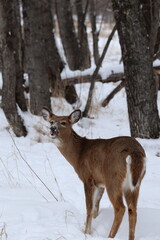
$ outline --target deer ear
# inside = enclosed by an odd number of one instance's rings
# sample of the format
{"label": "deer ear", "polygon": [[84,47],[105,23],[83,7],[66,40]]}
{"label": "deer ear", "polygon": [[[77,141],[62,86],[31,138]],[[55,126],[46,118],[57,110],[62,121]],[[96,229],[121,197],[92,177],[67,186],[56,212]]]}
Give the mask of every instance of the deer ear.
{"label": "deer ear", "polygon": [[75,110],[75,111],[71,113],[69,117],[69,121],[73,124],[77,122],[78,122],[81,117],[81,111],[79,110]]}
{"label": "deer ear", "polygon": [[43,107],[42,111],[41,109],[41,113],[43,117],[46,121],[50,121],[49,120],[52,115],[51,111],[46,107]]}

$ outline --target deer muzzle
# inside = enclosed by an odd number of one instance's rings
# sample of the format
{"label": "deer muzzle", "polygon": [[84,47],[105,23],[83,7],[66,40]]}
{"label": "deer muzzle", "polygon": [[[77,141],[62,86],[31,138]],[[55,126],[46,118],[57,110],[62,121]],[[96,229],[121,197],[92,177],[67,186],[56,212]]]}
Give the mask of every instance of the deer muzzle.
{"label": "deer muzzle", "polygon": [[50,132],[51,138],[55,139],[58,135],[59,131],[58,132],[58,127],[54,125],[52,127],[51,125]]}

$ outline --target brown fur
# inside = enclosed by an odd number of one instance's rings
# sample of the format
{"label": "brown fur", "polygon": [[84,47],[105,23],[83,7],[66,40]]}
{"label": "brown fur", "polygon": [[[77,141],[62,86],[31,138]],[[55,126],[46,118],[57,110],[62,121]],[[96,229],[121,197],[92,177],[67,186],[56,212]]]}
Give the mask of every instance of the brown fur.
{"label": "brown fur", "polygon": [[[125,196],[128,208],[129,220],[129,240],[134,240],[134,237],[137,213],[136,212],[139,190],[141,181],[145,173],[145,153],[141,145],[132,137],[118,137],[110,139],[97,139],[91,140],[81,137],[74,132],[72,128],[72,124],[78,121],[79,117],[75,120],[71,120],[74,115],[74,111],[70,116],[65,116],[59,117],[53,114],[48,109],[49,115],[47,119],[46,116],[43,117],[50,122],[57,122],[58,124],[59,135],[57,137],[60,141],[61,145],[58,147],[61,153],[74,168],[81,180],[83,180],[86,199],[87,216],[85,232],[87,234],[91,232],[91,225],[92,217],[96,217],[98,215],[99,203],[104,191],[101,185],[105,186],[110,200],[114,208],[115,215],[112,227],[109,234],[109,237],[113,238],[116,234],[121,223],[125,211],[125,207],[123,203],[123,195]],[[131,156],[131,162],[130,169],[132,176],[132,185],[135,190],[127,189],[123,189],[123,185],[127,171],[127,165],[126,160],[127,156]],[[93,195],[96,190],[98,194],[94,204],[93,200]],[[61,126],[61,121],[65,121],[66,126]]]}

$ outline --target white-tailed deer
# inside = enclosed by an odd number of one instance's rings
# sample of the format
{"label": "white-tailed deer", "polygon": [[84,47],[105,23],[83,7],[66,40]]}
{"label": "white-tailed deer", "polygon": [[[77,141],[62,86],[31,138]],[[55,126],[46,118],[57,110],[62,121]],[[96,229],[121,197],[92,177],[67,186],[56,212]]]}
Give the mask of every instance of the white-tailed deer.
{"label": "white-tailed deer", "polygon": [[87,216],[86,220],[85,233],[90,235],[91,231],[91,225],[92,219],[97,217],[99,209],[99,204],[105,187],[114,209],[114,220],[108,237],[113,238],[116,234],[121,223],[125,211],[125,207],[123,201],[123,195],[126,200],[129,218],[129,240],[134,240],[135,230],[137,215],[137,203],[141,182],[144,176],[146,168],[145,157],[145,153],[142,147],[134,138],[125,136],[108,139],[98,139],[90,140],[75,133],[72,128],[72,124],[77,123],[81,116],[81,111],[77,110],[73,112],[68,116],[56,116],[46,108],[43,108],[42,113],[45,120],[49,121],[51,125],[50,130],[50,134],[61,153],[74,168],[80,178],[83,182],[84,186],[86,201]]}

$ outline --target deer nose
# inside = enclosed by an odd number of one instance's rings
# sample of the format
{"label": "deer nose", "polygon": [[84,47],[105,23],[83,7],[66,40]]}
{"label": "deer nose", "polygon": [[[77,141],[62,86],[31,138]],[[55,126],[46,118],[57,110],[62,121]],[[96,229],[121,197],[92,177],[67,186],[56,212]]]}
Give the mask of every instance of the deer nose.
{"label": "deer nose", "polygon": [[50,130],[53,132],[57,130],[57,127],[55,126],[51,126]]}

